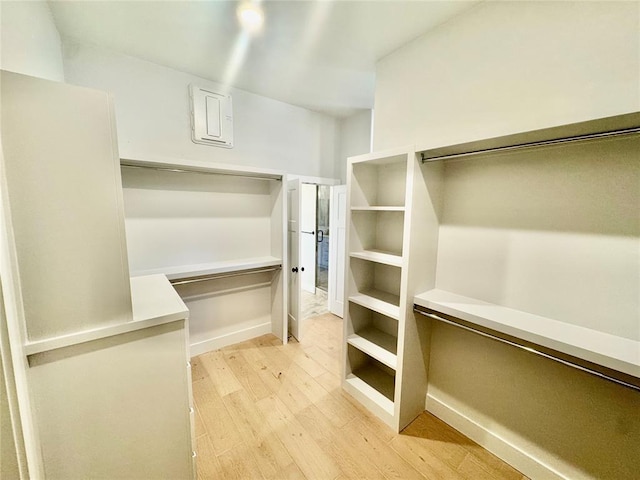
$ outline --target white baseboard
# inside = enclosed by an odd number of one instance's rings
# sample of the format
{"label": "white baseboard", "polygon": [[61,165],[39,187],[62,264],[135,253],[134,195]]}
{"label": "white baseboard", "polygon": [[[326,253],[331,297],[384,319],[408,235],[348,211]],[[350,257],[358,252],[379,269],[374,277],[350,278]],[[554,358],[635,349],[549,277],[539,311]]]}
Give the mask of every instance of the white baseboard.
{"label": "white baseboard", "polygon": [[267,334],[272,333],[272,329],[270,321],[261,324],[211,338],[206,340],[190,344],[190,355],[193,357],[201,354],[219,349],[223,347],[241,342]]}
{"label": "white baseboard", "polygon": [[517,446],[482,426],[449,405],[428,394],[426,400],[426,410],[465,435],[527,476],[532,479],[558,479],[565,480],[569,478],[543,462],[527,453]]}

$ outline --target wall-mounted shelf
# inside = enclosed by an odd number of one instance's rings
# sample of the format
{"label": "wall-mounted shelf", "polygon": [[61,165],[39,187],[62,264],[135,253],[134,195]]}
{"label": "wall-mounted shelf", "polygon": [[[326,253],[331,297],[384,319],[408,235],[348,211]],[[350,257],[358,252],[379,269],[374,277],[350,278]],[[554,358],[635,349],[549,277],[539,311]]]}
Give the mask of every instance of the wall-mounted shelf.
{"label": "wall-mounted shelf", "polygon": [[212,276],[229,273],[239,273],[269,267],[282,267],[282,259],[274,257],[267,256],[265,257],[259,257],[206,263],[191,265],[184,265],[153,269],[131,273],[133,277],[158,274],[164,274],[170,281],[174,281],[199,277]]}
{"label": "wall-mounted shelf", "polygon": [[415,305],[468,322],[473,327],[479,327],[561,353],[635,377],[640,389],[640,342],[587,328],[555,320],[440,290],[435,289],[418,295],[414,299]]}
{"label": "wall-mounted shelf", "polygon": [[135,158],[121,158],[120,161],[121,166],[130,167],[146,168],[177,173],[196,173],[233,176],[245,177],[268,180],[274,180],[281,181],[284,177],[284,173],[276,170],[221,164],[216,164],[201,161],[169,158],[158,158],[133,159]]}
{"label": "wall-mounted shelf", "polygon": [[636,112],[626,114],[547,128],[458,144],[436,147],[417,145],[416,150],[421,156],[423,162],[451,159],[466,156],[493,153],[545,146],[556,145],[573,142],[601,139],[633,134],[640,132],[640,113]]}

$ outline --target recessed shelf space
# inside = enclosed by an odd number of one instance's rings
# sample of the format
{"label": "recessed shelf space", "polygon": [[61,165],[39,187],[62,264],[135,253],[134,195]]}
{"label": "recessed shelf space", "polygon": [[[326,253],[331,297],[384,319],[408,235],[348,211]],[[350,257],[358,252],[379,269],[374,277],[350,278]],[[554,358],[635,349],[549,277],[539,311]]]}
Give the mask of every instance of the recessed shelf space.
{"label": "recessed shelf space", "polygon": [[347,338],[347,343],[369,355],[389,367],[395,370],[397,367],[397,344],[398,322],[397,320],[374,311],[357,304],[349,302],[349,312],[351,321],[352,331]]}
{"label": "recessed shelf space", "polygon": [[[349,251],[353,253],[366,251],[375,252],[401,257],[403,252],[404,211],[353,211],[351,215],[351,228],[349,238]],[[393,263],[385,262],[394,265],[401,265],[401,260],[395,259]]]}
{"label": "recessed shelf space", "polygon": [[400,293],[401,281],[401,268],[368,261],[355,258],[351,258],[349,264],[351,282],[349,300],[393,318],[399,318]]}
{"label": "recessed shelf space", "polygon": [[364,395],[381,409],[393,416],[394,408],[395,376],[395,372],[391,369],[355,347],[348,345],[347,347],[348,367],[350,371],[346,378],[346,382],[357,391]]}
{"label": "recessed shelf space", "polygon": [[369,161],[353,164],[353,170],[351,188],[351,207],[403,207],[405,202],[407,167],[407,153],[402,154],[373,161]]}
{"label": "recessed shelf space", "polygon": [[128,256],[132,275],[166,274],[190,310],[191,354],[195,355],[219,348],[240,338],[247,339],[270,331],[286,342],[286,315],[284,275],[279,272],[285,262],[285,228],[286,206],[282,179],[283,173],[261,169],[237,168],[206,162],[167,159],[161,160],[121,160]]}

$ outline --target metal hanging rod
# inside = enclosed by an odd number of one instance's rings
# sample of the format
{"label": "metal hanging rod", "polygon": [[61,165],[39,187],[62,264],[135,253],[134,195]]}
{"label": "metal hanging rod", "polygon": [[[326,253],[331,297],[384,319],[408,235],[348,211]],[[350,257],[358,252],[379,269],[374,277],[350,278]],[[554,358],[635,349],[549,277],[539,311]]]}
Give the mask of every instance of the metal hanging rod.
{"label": "metal hanging rod", "polygon": [[603,379],[623,386],[640,392],[640,385],[633,384],[598,371],[541,351],[529,346],[524,345],[478,329],[444,318],[437,314],[430,311],[423,310],[424,307],[414,305],[414,312],[433,319],[485,337],[517,348],[542,357],[596,376]]}
{"label": "metal hanging rod", "polygon": [[277,266],[264,267],[233,272],[229,272],[217,273],[181,279],[170,280],[171,285],[181,285],[194,283],[216,279],[232,277],[277,271],[283,268],[279,265]]}
{"label": "metal hanging rod", "polygon": [[244,174],[239,172],[213,171],[200,170],[169,167],[163,167],[147,165],[136,165],[124,163],[121,163],[121,167],[137,169],[150,169],[158,171],[177,173],[202,174],[207,175],[216,175],[233,176],[253,179],[282,181],[282,176],[275,175],[271,176],[261,175]]}
{"label": "metal hanging rod", "polygon": [[[581,135],[560,138],[549,140],[536,141],[498,147],[494,147],[458,153],[441,155],[430,157],[424,153],[429,151],[427,150],[421,152],[421,162],[444,160],[462,157],[480,155],[488,153],[513,151],[543,146],[547,146],[606,138],[635,134],[640,132],[640,127],[633,127],[633,128]],[[445,146],[436,150],[446,149]]]}

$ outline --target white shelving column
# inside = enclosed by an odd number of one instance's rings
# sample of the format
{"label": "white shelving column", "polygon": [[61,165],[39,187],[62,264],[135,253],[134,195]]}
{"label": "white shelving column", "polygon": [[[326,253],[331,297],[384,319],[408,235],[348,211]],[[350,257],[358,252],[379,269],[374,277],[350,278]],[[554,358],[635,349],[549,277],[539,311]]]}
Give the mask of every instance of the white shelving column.
{"label": "white shelving column", "polygon": [[[417,266],[411,264],[435,253],[437,239],[428,223],[438,222],[434,209],[424,208],[423,202],[428,201],[426,182],[413,148],[400,149],[350,158],[348,168],[348,255],[346,268],[347,276],[345,302],[345,339],[343,387],[396,431],[400,430],[424,410],[424,400],[426,392],[427,356],[422,352],[428,332],[423,322],[416,322],[412,309],[414,294],[427,286],[434,276],[423,271],[416,275]],[[419,210],[413,207],[417,202],[421,202]]]}

